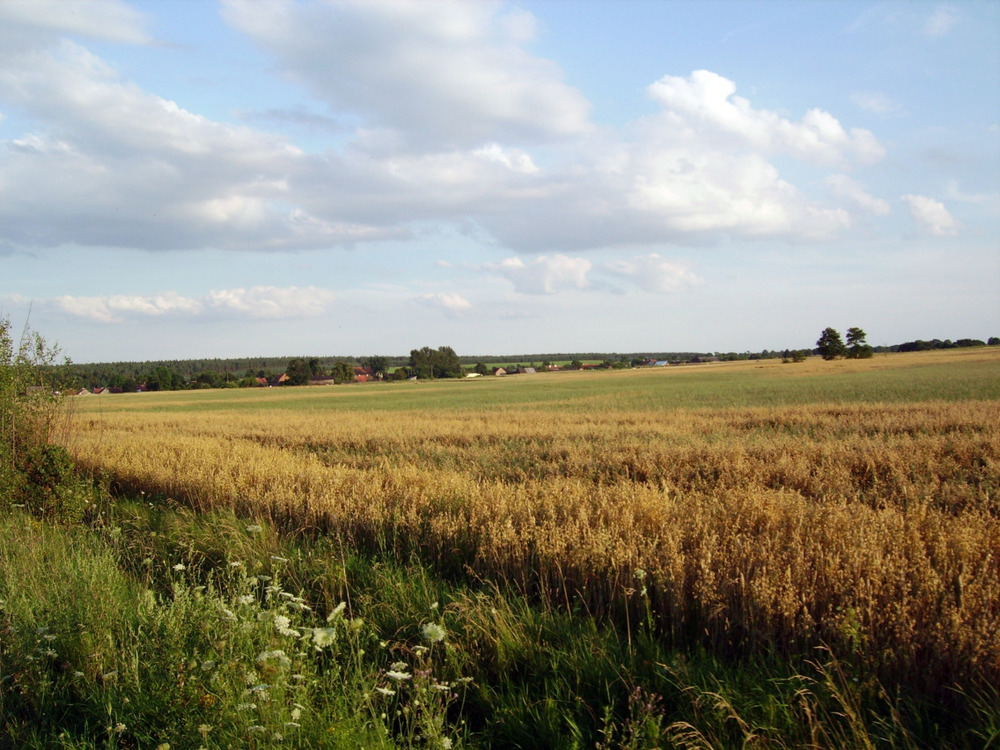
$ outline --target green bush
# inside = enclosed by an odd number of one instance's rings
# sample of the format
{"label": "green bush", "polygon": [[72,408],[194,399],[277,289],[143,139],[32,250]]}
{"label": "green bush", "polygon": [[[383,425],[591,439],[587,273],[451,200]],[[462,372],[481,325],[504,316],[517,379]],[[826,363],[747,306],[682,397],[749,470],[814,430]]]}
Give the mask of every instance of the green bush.
{"label": "green bush", "polygon": [[17,504],[22,505],[35,516],[53,520],[80,521],[89,503],[90,492],[87,483],[77,478],[74,473],[74,464],[67,451],[60,446],[48,444],[33,446],[20,454],[19,462],[20,481],[14,494]]}
{"label": "green bush", "polygon": [[19,340],[15,340],[9,318],[0,318],[0,505],[23,505],[37,516],[70,520],[80,519],[88,501],[88,489],[74,476],[72,461],[64,448],[51,444],[67,413],[50,380],[58,349],[49,346],[42,337],[25,328]]}

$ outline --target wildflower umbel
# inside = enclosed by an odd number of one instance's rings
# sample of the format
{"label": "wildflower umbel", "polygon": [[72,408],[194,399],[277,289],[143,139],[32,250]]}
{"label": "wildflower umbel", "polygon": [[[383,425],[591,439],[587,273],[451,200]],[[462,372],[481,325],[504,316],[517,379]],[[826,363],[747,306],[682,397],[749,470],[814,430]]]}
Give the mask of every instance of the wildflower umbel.
{"label": "wildflower umbel", "polygon": [[422,634],[424,639],[430,643],[438,643],[444,641],[446,637],[446,633],[445,628],[437,623],[429,622],[422,626]]}

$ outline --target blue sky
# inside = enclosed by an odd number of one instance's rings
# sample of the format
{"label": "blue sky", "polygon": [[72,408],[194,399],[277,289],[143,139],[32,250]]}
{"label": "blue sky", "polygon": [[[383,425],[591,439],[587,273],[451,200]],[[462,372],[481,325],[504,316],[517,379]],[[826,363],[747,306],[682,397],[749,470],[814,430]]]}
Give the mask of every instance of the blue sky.
{"label": "blue sky", "polygon": [[1000,335],[1000,4],[993,2],[686,2],[559,0],[524,2],[177,0],[1,0],[0,5],[0,314],[43,333],[75,361],[257,356],[401,354],[422,346],[451,346],[461,354],[756,350],[810,347],[825,327],[862,326],[873,344]]}

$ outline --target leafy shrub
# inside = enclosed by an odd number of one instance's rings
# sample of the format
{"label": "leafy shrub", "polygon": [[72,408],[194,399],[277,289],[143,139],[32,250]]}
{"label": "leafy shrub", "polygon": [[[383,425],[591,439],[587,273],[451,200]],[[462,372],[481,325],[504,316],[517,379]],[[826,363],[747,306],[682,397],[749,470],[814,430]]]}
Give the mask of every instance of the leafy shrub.
{"label": "leafy shrub", "polygon": [[21,480],[14,496],[19,504],[23,505],[34,515],[43,518],[71,521],[80,521],[89,502],[88,485],[74,475],[74,464],[67,451],[61,446],[48,444],[32,447],[19,456]]}
{"label": "leafy shrub", "polygon": [[59,350],[48,345],[42,337],[26,328],[16,343],[9,318],[0,318],[0,503],[23,504],[39,516],[71,519],[80,517],[87,501],[87,489],[74,477],[72,461],[64,449],[50,443],[65,412],[50,380],[51,369]]}

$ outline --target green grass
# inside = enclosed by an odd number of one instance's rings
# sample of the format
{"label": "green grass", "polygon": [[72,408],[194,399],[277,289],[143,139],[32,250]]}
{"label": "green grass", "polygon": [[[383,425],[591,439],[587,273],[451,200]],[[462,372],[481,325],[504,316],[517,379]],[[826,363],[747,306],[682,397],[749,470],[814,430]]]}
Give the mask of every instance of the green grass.
{"label": "green grass", "polygon": [[335,386],[125,394],[80,399],[75,405],[82,414],[91,410],[214,411],[268,409],[300,411],[502,410],[527,406],[554,411],[630,410],[659,411],[687,408],[759,407],[819,403],[887,403],[1000,398],[1000,347],[943,354],[936,352],[885,356],[863,364],[845,362],[792,364],[743,362],[620,371],[564,372],[457,380],[375,383]]}

